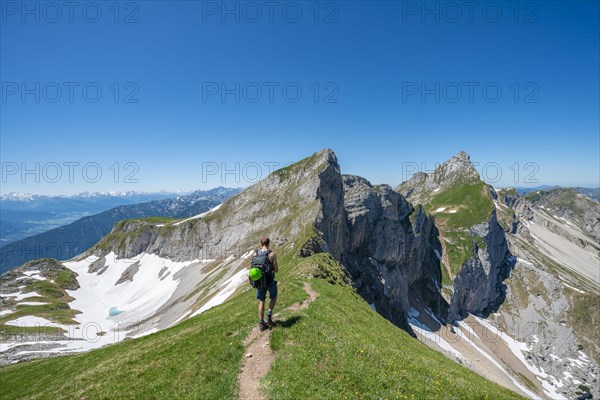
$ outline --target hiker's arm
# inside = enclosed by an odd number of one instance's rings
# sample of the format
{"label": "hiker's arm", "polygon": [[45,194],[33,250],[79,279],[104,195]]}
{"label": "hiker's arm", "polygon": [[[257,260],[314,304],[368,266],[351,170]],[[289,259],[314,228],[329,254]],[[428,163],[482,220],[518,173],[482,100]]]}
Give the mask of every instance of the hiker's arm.
{"label": "hiker's arm", "polygon": [[278,264],[277,259],[275,254],[273,254],[273,261],[272,259],[273,264],[273,268],[274,272],[278,273]]}

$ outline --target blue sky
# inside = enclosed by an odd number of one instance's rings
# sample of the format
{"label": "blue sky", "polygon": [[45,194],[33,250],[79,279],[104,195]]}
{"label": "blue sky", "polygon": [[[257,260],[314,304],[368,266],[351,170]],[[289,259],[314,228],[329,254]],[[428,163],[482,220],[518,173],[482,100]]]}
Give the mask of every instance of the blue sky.
{"label": "blue sky", "polygon": [[219,186],[244,186],[265,175],[273,165],[284,165],[328,146],[336,152],[344,173],[359,174],[376,183],[398,184],[414,170],[429,170],[462,149],[469,153],[484,177],[496,186],[534,186],[542,184],[600,186],[599,69],[599,3],[595,1],[571,2],[480,2],[474,10],[459,2],[416,2],[282,2],[270,11],[265,2],[229,2],[224,10],[221,2],[120,2],[117,10],[112,2],[82,2],[73,10],[33,1],[27,3],[1,1],[1,78],[0,153],[2,164],[2,194],[13,191],[46,194],[67,194],[81,191],[195,189]]}

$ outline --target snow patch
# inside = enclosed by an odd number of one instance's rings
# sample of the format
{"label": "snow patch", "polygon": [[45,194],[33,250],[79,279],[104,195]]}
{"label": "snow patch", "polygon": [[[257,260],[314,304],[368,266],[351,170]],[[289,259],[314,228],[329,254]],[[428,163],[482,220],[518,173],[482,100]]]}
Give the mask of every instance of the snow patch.
{"label": "snow patch", "polygon": [[14,292],[12,293],[5,294],[1,297],[14,297],[16,301],[18,301],[31,297],[44,297],[42,296],[36,292],[20,293],[22,292]]}
{"label": "snow patch", "polygon": [[535,343],[539,342],[539,339],[537,335],[532,335],[532,341]]}
{"label": "snow patch", "polygon": [[474,330],[466,323],[464,322],[457,322],[458,325],[461,330],[465,330],[470,337],[471,338],[476,338],[479,340],[481,340]]}
{"label": "snow patch", "polygon": [[[66,330],[65,340],[50,341],[57,344],[57,348],[40,351],[24,351],[23,354],[38,352],[77,352],[86,351],[123,340],[128,334],[132,335],[138,324],[153,315],[174,294],[179,282],[174,275],[183,268],[200,260],[177,262],[152,254],[142,253],[130,259],[118,259],[112,251],[105,258],[106,269],[100,277],[97,273],[88,273],[89,265],[98,260],[98,256],[90,256],[83,260],[64,262],[63,265],[78,274],[77,278],[80,288],[76,290],[66,290],[67,294],[75,299],[68,304],[72,309],[82,311],[73,318],[79,325],[66,325],[56,324],[44,318],[33,316],[24,316],[6,323],[10,325],[33,327],[57,327]],[[132,280],[115,285],[125,270],[138,261],[141,266]],[[18,300],[41,295],[34,292],[24,294],[17,291],[3,296],[14,297]],[[4,343],[0,351],[22,344],[21,342]],[[153,328],[143,332],[135,331],[136,337],[152,333]],[[164,269],[170,274],[163,279],[159,280],[159,272]],[[27,302],[22,304],[46,304],[37,302]],[[10,312],[3,312],[4,316]]]}
{"label": "snow patch", "polygon": [[248,281],[248,271],[244,268],[238,272],[226,281],[222,285],[218,293],[214,296],[204,305],[190,316],[191,317],[198,315],[203,312],[211,308],[221,304],[230,297],[237,288],[244,283]]}
{"label": "snow patch", "polygon": [[582,369],[584,368],[587,363],[586,361],[583,361],[579,359],[575,359],[569,358],[567,356],[567,360],[570,362],[571,366],[576,366]]}
{"label": "snow patch", "polygon": [[[473,342],[472,338],[463,335],[462,329],[456,331],[458,336],[462,338],[479,353],[489,361],[509,378],[516,387],[528,396],[533,399],[539,399],[539,397],[524,386],[514,377],[493,357]],[[487,324],[483,326],[490,330],[490,325],[494,330],[491,332],[499,332],[495,326],[494,326],[486,320]],[[459,324],[460,328],[462,328],[469,325],[465,323],[461,325]],[[481,318],[473,316],[479,321]],[[473,331],[476,338],[477,336]]]}
{"label": "snow patch", "polygon": [[6,325],[26,327],[31,327],[42,326],[46,327],[53,326],[60,327],[60,325],[52,322],[46,319],[41,317],[33,316],[27,315],[29,316],[23,316],[16,319],[5,322]]}
{"label": "snow patch", "polygon": [[191,217],[175,223],[172,225],[176,226],[191,220],[198,219],[202,218],[212,213],[217,210],[221,207],[223,203],[221,203],[215,207],[203,213]]}
{"label": "snow patch", "polygon": [[[408,312],[408,316],[407,320],[421,341],[429,340],[444,350],[457,357],[458,358],[466,361],[466,358],[457,350],[439,335],[417,319],[420,315],[419,311],[411,307]],[[427,314],[431,315],[431,313],[426,310]]]}
{"label": "snow patch", "polygon": [[548,380],[553,378],[547,374],[542,370],[529,363],[522,352],[530,352],[529,348],[526,343],[519,342],[507,334],[501,331],[489,321],[486,319],[473,315],[474,318],[493,332],[496,332],[498,337],[503,340],[511,351],[523,365],[535,375],[542,384],[543,389],[550,398],[555,399],[566,399],[563,395],[558,392],[556,386],[549,383]]}
{"label": "snow patch", "polygon": [[563,374],[567,379],[572,379],[570,380],[574,379],[573,375],[571,375],[568,371],[564,371]]}
{"label": "snow patch", "polygon": [[529,266],[534,266],[534,264],[527,260],[526,259],[517,257],[517,261]]}
{"label": "snow patch", "polygon": [[563,280],[562,279],[562,283],[566,286],[570,288],[571,288],[571,289],[583,294],[586,293],[585,291],[581,290],[570,285]]}
{"label": "snow patch", "polygon": [[251,255],[255,253],[255,251],[253,250],[251,250],[247,252],[242,255],[242,259],[246,259],[251,256]]}
{"label": "snow patch", "polygon": [[451,346],[447,341],[440,337],[437,333],[430,331],[428,327],[417,320],[410,317],[408,320],[411,327],[417,334],[421,336],[420,339],[422,341],[429,340],[444,350],[448,352],[461,359],[466,361],[466,358],[458,351]]}
{"label": "snow patch", "polygon": [[158,331],[158,328],[155,327],[141,333],[137,334],[131,337],[133,338],[137,338],[149,335],[150,334],[154,333]]}

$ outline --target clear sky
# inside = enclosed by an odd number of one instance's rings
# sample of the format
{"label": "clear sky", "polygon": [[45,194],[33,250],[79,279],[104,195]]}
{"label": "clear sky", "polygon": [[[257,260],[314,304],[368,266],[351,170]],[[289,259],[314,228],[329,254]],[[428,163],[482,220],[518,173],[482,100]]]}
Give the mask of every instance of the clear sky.
{"label": "clear sky", "polygon": [[66,194],[84,191],[123,190],[197,189],[218,186],[246,186],[272,169],[327,147],[334,149],[344,173],[359,174],[376,183],[398,184],[416,170],[429,170],[461,150],[467,151],[487,180],[497,186],[534,186],[544,184],[600,186],[599,69],[599,1],[492,2],[422,2],[393,1],[290,2],[205,2],[195,1],[79,2],[76,7],[61,3],[1,1],[1,127],[2,194],[13,191],[46,194]]}

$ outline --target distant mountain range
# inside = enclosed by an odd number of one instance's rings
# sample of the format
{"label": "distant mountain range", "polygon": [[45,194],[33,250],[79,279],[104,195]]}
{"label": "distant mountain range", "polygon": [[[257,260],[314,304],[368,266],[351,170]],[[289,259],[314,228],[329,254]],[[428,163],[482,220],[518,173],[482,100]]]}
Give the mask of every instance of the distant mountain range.
{"label": "distant mountain range", "polygon": [[181,191],[167,191],[151,192],[129,191],[122,192],[112,191],[105,191],[101,192],[85,192],[69,196],[60,195],[52,196],[13,192],[0,195],[0,245],[5,245],[70,223],[84,216],[96,214],[121,205],[141,203],[171,198],[192,193]]}
{"label": "distant mountain range", "polygon": [[591,188],[575,187],[574,189],[579,193],[587,196],[598,201],[600,201],[600,188]]}
{"label": "distant mountain range", "polygon": [[[543,185],[535,187],[515,187],[515,190],[520,194],[525,194],[536,191],[543,190],[559,189],[564,188],[569,188],[556,185]],[[595,200],[600,201],[600,188],[571,187],[579,193],[589,197]]]}
{"label": "distant mountain range", "polygon": [[129,191],[112,191],[90,192],[88,191],[71,195],[41,195],[26,193],[11,192],[6,194],[0,194],[0,204],[15,209],[39,209],[46,210],[50,207],[54,209],[57,204],[72,205],[76,206],[83,203],[102,204],[108,204],[121,201],[136,203],[161,199],[192,193],[194,191],[168,190],[162,190],[157,192]]}
{"label": "distant mountain range", "polygon": [[[22,220],[39,216],[46,217],[48,221],[59,222],[62,215],[63,220],[78,212],[95,213],[81,217],[75,221],[11,243],[0,247],[0,273],[34,259],[42,257],[52,257],[61,260],[66,260],[86,250],[95,244],[110,231],[116,222],[123,219],[153,217],[183,218],[195,215],[206,211],[238,193],[242,189],[220,187],[206,191],[199,191],[183,196],[135,204],[122,205],[97,213],[97,207],[106,209],[111,201],[141,199],[152,195],[162,196],[162,194],[131,194],[125,197],[117,198],[111,195],[102,195],[63,197],[33,196],[27,200],[18,200],[14,198],[4,198],[2,206],[3,220],[4,215]],[[4,202],[13,205],[22,202],[22,208],[17,210],[4,210]],[[6,229],[10,229],[12,222],[8,221]],[[89,199],[95,199],[99,202],[88,202]],[[73,211],[67,212],[68,208],[73,206]],[[5,230],[5,220],[1,224]],[[54,205],[55,212],[50,211]]]}

